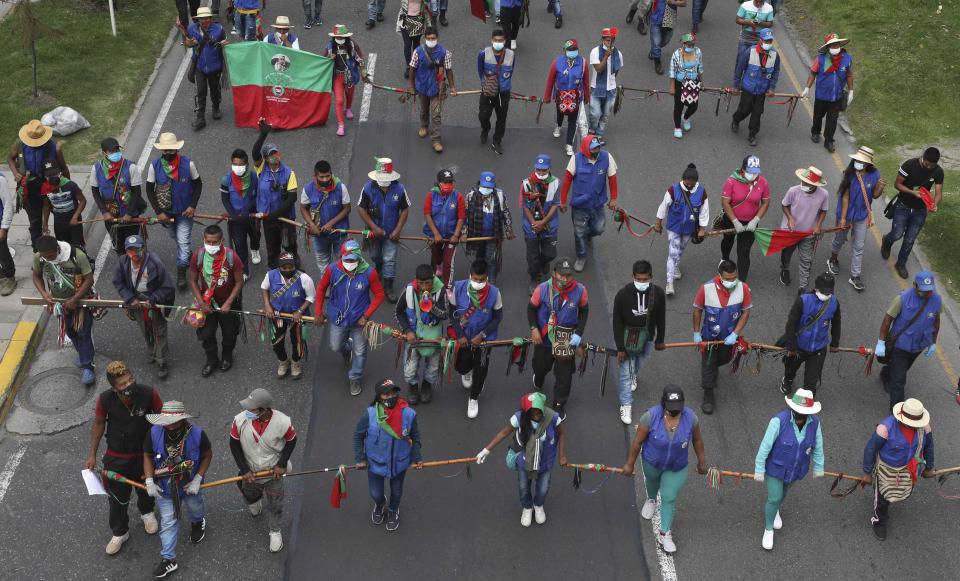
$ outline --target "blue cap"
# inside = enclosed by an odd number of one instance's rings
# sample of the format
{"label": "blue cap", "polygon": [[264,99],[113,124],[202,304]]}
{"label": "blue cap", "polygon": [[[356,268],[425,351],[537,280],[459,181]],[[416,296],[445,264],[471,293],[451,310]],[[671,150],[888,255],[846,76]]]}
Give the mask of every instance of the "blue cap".
{"label": "blue cap", "polygon": [[124,242],[124,249],[137,248],[143,248],[145,244],[142,236],[138,235],[131,235],[126,238]]}
{"label": "blue cap", "polygon": [[591,140],[589,144],[589,148],[590,150],[599,149],[602,147],[602,143],[598,137],[594,136]]}
{"label": "blue cap", "polygon": [[278,147],[275,143],[269,142],[264,144],[261,148],[261,155],[265,157],[271,153],[280,151]]}
{"label": "blue cap", "polygon": [[550,169],[551,165],[551,159],[549,155],[545,154],[538,154],[535,161],[534,168],[542,170],[545,169]]}
{"label": "blue cap", "polygon": [[349,239],[343,243],[340,256],[341,260],[358,261],[359,259],[359,253],[360,247],[359,243],[352,239]]}
{"label": "blue cap", "polygon": [[496,186],[495,174],[489,171],[485,171],[480,174],[480,178],[479,185],[483,187],[488,187],[492,188]]}
{"label": "blue cap", "polygon": [[761,40],[773,40],[774,36],[771,28],[761,28],[758,35]]}
{"label": "blue cap", "polygon": [[931,291],[935,290],[935,274],[929,271],[923,271],[916,274],[915,279],[915,283],[919,291]]}
{"label": "blue cap", "polygon": [[751,155],[747,158],[746,163],[745,171],[749,173],[754,173],[758,174],[762,173],[761,168],[759,157]]}

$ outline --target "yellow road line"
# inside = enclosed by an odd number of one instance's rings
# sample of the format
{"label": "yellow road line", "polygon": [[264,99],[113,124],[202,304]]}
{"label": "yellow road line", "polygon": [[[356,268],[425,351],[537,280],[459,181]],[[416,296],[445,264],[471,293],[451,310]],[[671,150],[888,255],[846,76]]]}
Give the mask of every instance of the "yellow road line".
{"label": "yellow road line", "polygon": [[6,411],[10,409],[12,401],[16,393],[17,384],[21,370],[25,368],[24,361],[31,356],[31,343],[38,330],[38,323],[34,321],[19,321],[15,329],[14,333],[0,363],[0,400],[6,399],[0,407],[0,423],[5,416]]}

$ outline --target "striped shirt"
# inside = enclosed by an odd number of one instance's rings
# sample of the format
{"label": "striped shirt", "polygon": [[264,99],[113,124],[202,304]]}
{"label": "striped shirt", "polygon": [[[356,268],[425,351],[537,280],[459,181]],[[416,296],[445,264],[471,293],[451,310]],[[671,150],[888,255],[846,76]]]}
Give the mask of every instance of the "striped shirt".
{"label": "striped shirt", "polygon": [[[674,52],[670,60],[669,77],[679,81],[686,80],[692,80],[703,75],[702,53],[699,47],[694,47],[695,61],[695,67],[688,69],[684,66],[684,49],[681,47]],[[686,75],[691,71],[695,72],[696,76],[692,78]]]}
{"label": "striped shirt", "polygon": [[[774,18],[774,14],[773,9],[770,3],[765,1],[759,9],[752,0],[747,0],[741,4],[737,12],[737,17],[749,20],[756,20],[762,22],[773,22]],[[741,29],[739,38],[741,43],[755,44],[759,42],[758,29],[752,26],[744,25]]]}

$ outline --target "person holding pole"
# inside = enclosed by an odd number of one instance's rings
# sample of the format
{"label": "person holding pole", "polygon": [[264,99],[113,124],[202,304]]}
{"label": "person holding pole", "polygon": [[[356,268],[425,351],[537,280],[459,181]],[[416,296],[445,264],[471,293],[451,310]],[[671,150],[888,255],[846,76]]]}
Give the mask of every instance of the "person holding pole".
{"label": "person holding pole", "polygon": [[[277,370],[277,378],[282,379],[288,374],[296,381],[302,377],[302,359],[305,349],[301,317],[308,312],[316,300],[315,286],[311,277],[297,268],[296,257],[289,253],[283,252],[279,258],[279,268],[268,271],[261,284],[261,292],[265,313],[270,319],[272,343],[274,351],[280,363]],[[291,348],[291,358],[287,357],[285,342],[289,333]]]}

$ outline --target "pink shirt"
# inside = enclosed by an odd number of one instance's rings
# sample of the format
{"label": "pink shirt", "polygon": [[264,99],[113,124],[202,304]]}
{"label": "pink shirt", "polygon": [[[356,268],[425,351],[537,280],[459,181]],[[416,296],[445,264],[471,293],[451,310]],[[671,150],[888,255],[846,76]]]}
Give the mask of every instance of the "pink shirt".
{"label": "pink shirt", "polygon": [[733,212],[737,219],[744,223],[748,222],[756,216],[762,201],[770,199],[770,192],[768,182],[763,176],[759,176],[756,181],[751,184],[747,184],[730,177],[726,181],[721,196],[730,200]]}

